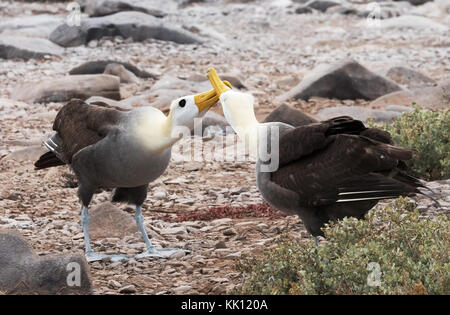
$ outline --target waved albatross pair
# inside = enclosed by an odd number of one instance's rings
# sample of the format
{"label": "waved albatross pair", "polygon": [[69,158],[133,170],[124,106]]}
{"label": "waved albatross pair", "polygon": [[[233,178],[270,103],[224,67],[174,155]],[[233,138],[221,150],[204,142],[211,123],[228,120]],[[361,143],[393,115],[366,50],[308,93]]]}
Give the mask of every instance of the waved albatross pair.
{"label": "waved albatross pair", "polygon": [[[208,69],[208,77],[220,98],[226,119],[242,140],[246,142],[250,150],[257,154],[256,171],[257,186],[264,199],[275,208],[289,214],[295,214],[300,217],[309,233],[313,235],[317,246],[317,236],[323,236],[322,228],[326,223],[348,217],[362,218],[379,200],[413,195],[420,192],[418,187],[425,187],[419,180],[404,173],[406,169],[405,161],[410,159],[414,151],[394,146],[389,133],[375,128],[366,128],[362,122],[347,116],[336,117],[326,121],[310,123],[297,127],[281,122],[260,123],[256,120],[253,107],[253,99],[251,95],[233,91],[222,83],[214,69]],[[273,149],[278,149],[277,156],[272,155],[270,159],[262,160],[260,152],[277,152]],[[270,169],[270,164],[274,158],[279,160],[277,167]],[[279,144],[277,148],[270,148],[272,141]]]}
{"label": "waved albatross pair", "polygon": [[171,102],[169,116],[164,115],[160,110],[152,107],[141,107],[128,111],[108,106],[89,105],[79,100],[72,100],[60,109],[52,126],[56,133],[43,143],[50,151],[42,155],[35,164],[36,168],[40,169],[67,164],[72,168],[78,179],[78,194],[82,204],[81,222],[83,228],[85,247],[85,254],[88,261],[97,261],[109,256],[114,260],[119,260],[127,257],[123,255],[107,255],[94,252],[91,247],[89,235],[89,218],[88,207],[95,191],[99,188],[116,188],[111,201],[124,202],[136,205],[135,218],[138,228],[142,234],[146,245],[146,251],[135,258],[169,256],[175,249],[156,249],[150,242],[143,223],[141,207],[146,198],[148,184],[163,174],[170,161],[172,145],[182,137],[171,134],[179,125],[192,128],[194,118],[203,116],[219,99],[214,89],[203,93],[182,97]]}

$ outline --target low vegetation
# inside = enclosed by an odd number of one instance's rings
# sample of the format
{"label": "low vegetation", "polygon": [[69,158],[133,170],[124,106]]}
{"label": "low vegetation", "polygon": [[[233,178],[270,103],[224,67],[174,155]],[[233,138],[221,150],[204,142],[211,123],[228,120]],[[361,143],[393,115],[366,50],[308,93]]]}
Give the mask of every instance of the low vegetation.
{"label": "low vegetation", "polygon": [[449,257],[450,249],[449,216],[444,215],[431,219],[421,217],[414,203],[407,198],[400,198],[384,208],[370,211],[365,221],[347,218],[339,222],[328,225],[324,230],[328,242],[315,248],[312,241],[303,242],[291,239],[286,235],[280,238],[275,249],[267,250],[262,257],[246,258],[239,263],[238,268],[244,275],[244,284],[231,293],[242,294],[450,294],[450,268]]}
{"label": "low vegetation", "polygon": [[382,128],[389,132],[396,144],[405,147],[415,148],[419,153],[408,162],[409,171],[411,175],[427,180],[450,179],[450,109],[436,111],[424,110],[416,106],[414,111],[404,114],[398,118],[390,125],[385,124]]}

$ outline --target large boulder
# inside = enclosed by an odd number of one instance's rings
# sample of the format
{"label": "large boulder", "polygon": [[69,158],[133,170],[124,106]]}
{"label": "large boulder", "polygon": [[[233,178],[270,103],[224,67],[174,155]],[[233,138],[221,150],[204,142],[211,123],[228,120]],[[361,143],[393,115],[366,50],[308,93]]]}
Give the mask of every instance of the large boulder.
{"label": "large boulder", "polygon": [[37,103],[60,102],[68,101],[73,98],[78,98],[84,100],[92,96],[100,96],[116,100],[120,100],[120,79],[115,76],[102,74],[100,75],[81,75],[67,76],[60,78],[45,80],[35,83],[26,83],[16,88],[12,93],[12,98],[18,100]]}
{"label": "large boulder", "polygon": [[133,65],[127,62],[118,61],[114,60],[99,60],[95,61],[89,61],[78,66],[70,70],[69,74],[73,75],[82,74],[100,74],[105,72],[106,67],[110,64],[119,64],[125,67],[129,71],[138,77],[143,78],[157,78],[154,74],[148,72],[140,69]]}
{"label": "large boulder", "polygon": [[84,9],[85,13],[92,17],[97,17],[109,15],[125,11],[134,11],[141,12],[160,18],[164,17],[167,14],[162,11],[151,7],[137,5],[129,1],[124,0],[120,1],[108,0],[91,0],[86,2]]}
{"label": "large boulder", "polygon": [[102,38],[106,36],[121,36],[125,38],[131,38],[135,41],[142,41],[151,38],[166,41],[172,41],[181,44],[195,44],[202,43],[202,40],[194,34],[179,27],[170,25],[158,18],[141,12],[122,12],[102,17],[87,18],[81,20],[81,26],[70,26],[65,23],[60,25],[51,33],[50,38],[51,41],[63,47],[72,47],[87,44],[89,41]]}
{"label": "large boulder", "polygon": [[316,119],[301,111],[291,107],[286,104],[283,104],[274,110],[265,118],[264,123],[271,122],[282,122],[288,124],[292,126],[297,127],[313,123],[318,121]]}
{"label": "large boulder", "polygon": [[398,105],[409,106],[413,103],[422,106],[433,109],[447,108],[450,107],[450,80],[446,80],[434,86],[429,86],[413,88],[409,90],[400,91],[388,94],[374,100],[371,104],[371,106],[377,107],[389,105]]}
{"label": "large boulder", "polygon": [[0,35],[0,58],[7,59],[13,59],[15,58],[28,60],[29,59],[41,59],[47,56],[55,55],[59,55],[63,53],[64,49],[46,39],[40,38],[36,38],[17,36],[8,36]]}
{"label": "large boulder", "polygon": [[56,27],[61,23],[61,18],[58,16],[47,14],[40,14],[38,15],[32,15],[20,16],[12,18],[2,18],[2,22],[0,24],[0,32],[2,35],[15,36],[22,36],[36,38],[36,37],[48,39],[48,37],[52,30]]}
{"label": "large boulder", "polygon": [[423,74],[415,70],[405,67],[400,66],[396,66],[389,69],[386,75],[388,77],[397,83],[403,85],[410,87],[414,86],[433,85],[436,83],[434,80]]}
{"label": "large boulder", "polygon": [[400,86],[388,79],[374,73],[353,60],[344,60],[331,65],[323,65],[317,67],[309,74],[295,87],[289,91],[277,97],[276,101],[281,102],[293,98],[307,100],[311,97],[315,96],[328,98],[345,99],[361,99],[372,100],[383,95],[396,91],[401,90]]}
{"label": "large boulder", "polygon": [[5,230],[0,230],[0,291],[9,294],[92,294],[92,285],[89,268],[83,254],[72,254],[39,256],[35,254],[32,248],[22,236],[15,231]]}
{"label": "large boulder", "polygon": [[395,110],[376,110],[360,106],[339,106],[335,107],[330,107],[322,109],[315,116],[320,120],[327,120],[335,117],[342,116],[349,116],[355,119],[363,121],[367,121],[368,119],[372,119],[376,122],[389,123],[402,114],[405,111]]}

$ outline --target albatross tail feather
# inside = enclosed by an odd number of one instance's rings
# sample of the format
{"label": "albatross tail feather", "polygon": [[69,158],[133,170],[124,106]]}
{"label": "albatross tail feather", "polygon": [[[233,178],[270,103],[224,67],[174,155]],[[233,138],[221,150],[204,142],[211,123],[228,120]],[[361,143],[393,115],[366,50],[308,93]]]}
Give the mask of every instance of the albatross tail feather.
{"label": "albatross tail feather", "polygon": [[35,168],[38,170],[56,166],[65,165],[65,163],[60,160],[53,152],[49,151],[42,155],[40,157],[34,164]]}

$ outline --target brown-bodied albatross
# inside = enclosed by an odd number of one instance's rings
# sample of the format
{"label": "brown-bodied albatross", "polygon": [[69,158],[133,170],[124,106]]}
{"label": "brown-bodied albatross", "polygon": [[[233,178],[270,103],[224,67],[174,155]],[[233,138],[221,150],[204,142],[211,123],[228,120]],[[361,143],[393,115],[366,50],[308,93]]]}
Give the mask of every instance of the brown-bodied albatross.
{"label": "brown-bodied albatross", "polygon": [[[275,208],[289,214],[295,214],[300,217],[309,233],[313,235],[317,246],[317,236],[323,236],[322,228],[326,223],[348,217],[363,218],[365,214],[381,200],[421,193],[418,188],[425,187],[419,180],[406,174],[405,161],[410,159],[415,151],[395,146],[389,133],[375,128],[366,128],[362,122],[347,116],[336,117],[326,121],[306,124],[302,126],[296,127],[280,122],[259,123],[255,118],[252,96],[232,90],[221,82],[214,69],[209,69],[207,74],[220,99],[226,119],[239,136],[257,156],[256,169],[256,179],[259,190],[265,200]],[[276,166],[271,165],[277,160]]]}
{"label": "brown-bodied albatross", "polygon": [[86,257],[88,261],[100,260],[108,256],[117,261],[127,257],[123,255],[107,255],[94,252],[91,247],[89,235],[89,218],[88,207],[95,191],[99,188],[115,188],[111,201],[124,202],[136,205],[135,218],[138,228],[142,234],[146,245],[146,251],[135,258],[169,256],[174,249],[156,249],[151,243],[146,232],[141,209],[147,195],[148,184],[162,175],[169,163],[172,145],[182,137],[177,134],[171,134],[180,126],[192,127],[194,118],[203,116],[218,100],[217,92],[213,89],[207,92],[183,97],[172,101],[167,117],[159,110],[150,106],[137,108],[128,111],[106,106],[89,105],[80,100],[73,100],[61,108],[56,117],[52,128],[57,132],[43,144],[50,150],[41,156],[35,164],[36,169],[40,169],[67,164],[72,168],[78,179],[78,195],[82,204],[81,220],[83,228]]}

